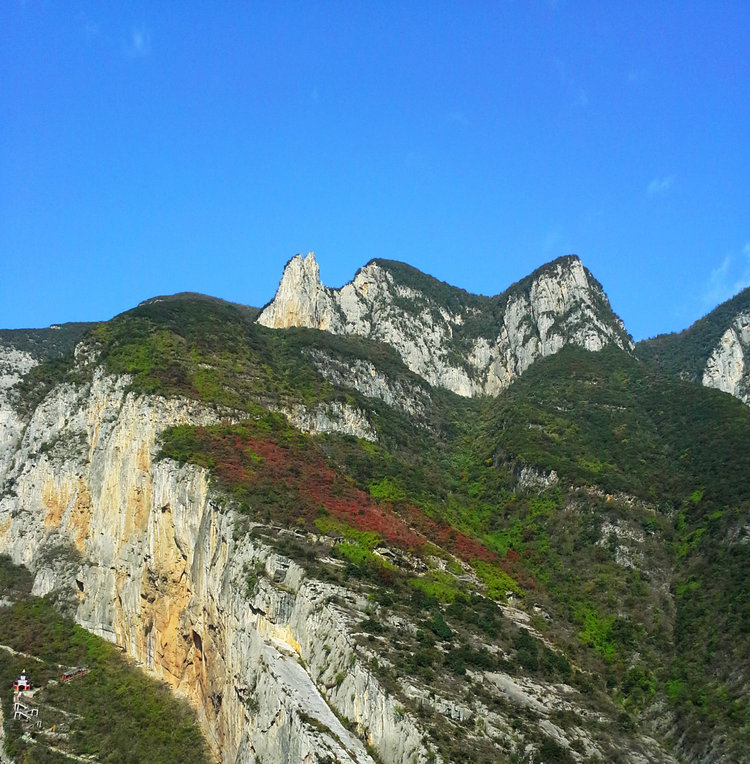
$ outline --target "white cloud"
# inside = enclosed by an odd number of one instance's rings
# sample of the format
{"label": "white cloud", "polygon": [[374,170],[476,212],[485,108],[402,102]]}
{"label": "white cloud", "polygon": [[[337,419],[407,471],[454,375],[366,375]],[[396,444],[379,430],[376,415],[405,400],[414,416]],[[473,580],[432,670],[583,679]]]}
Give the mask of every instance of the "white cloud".
{"label": "white cloud", "polygon": [[141,27],[134,27],[131,31],[130,39],[125,46],[125,54],[131,58],[145,58],[150,54],[151,48],[151,35],[148,29]]}
{"label": "white cloud", "polygon": [[703,309],[710,310],[729,299],[750,285],[750,241],[743,246],[741,257],[737,258],[732,255],[727,255],[719,265],[712,269],[701,298]]}
{"label": "white cloud", "polygon": [[650,196],[658,196],[666,194],[672,187],[674,182],[675,176],[671,175],[669,176],[661,177],[657,177],[651,180],[647,188],[647,194]]}
{"label": "white cloud", "polygon": [[574,78],[569,73],[566,63],[562,59],[554,58],[554,65],[557,71],[560,82],[570,101],[570,106],[582,108],[588,105],[588,96],[586,90],[578,84]]}

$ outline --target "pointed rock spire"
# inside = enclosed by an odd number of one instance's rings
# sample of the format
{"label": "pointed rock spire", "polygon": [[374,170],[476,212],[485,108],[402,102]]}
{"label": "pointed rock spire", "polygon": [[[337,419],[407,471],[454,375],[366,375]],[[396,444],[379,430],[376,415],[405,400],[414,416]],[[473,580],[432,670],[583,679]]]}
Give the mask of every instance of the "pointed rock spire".
{"label": "pointed rock spire", "polygon": [[319,267],[312,251],[305,257],[298,253],[287,263],[275,297],[263,310],[258,319],[258,323],[271,328],[286,328],[296,326],[319,328],[326,328],[327,317],[332,307],[332,300],[328,289],[323,286],[320,280]]}

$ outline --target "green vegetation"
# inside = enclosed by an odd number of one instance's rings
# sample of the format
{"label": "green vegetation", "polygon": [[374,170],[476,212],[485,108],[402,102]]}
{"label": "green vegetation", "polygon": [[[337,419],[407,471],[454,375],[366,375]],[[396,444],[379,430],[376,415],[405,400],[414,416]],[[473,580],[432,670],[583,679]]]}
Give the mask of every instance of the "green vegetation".
{"label": "green vegetation", "polygon": [[643,361],[660,369],[673,376],[684,376],[691,380],[700,381],[703,370],[709,357],[718,344],[723,334],[738,314],[750,310],[750,287],[722,304],[688,328],[680,333],[665,334],[637,343],[637,354]]}
{"label": "green vegetation", "polygon": [[[92,755],[100,762],[209,762],[207,747],[186,704],[174,698],[168,687],[151,679],[129,664],[116,648],[60,616],[45,599],[32,598],[22,600],[0,610],[0,643],[25,652],[26,656],[0,650],[0,679],[6,736],[6,750],[18,762],[69,761],[49,749],[50,745],[78,755]],[[12,719],[10,686],[20,672],[26,670],[34,686],[42,688],[34,697],[43,729],[30,728],[31,742],[23,741],[24,725]],[[67,667],[87,665],[89,672],[85,677],[65,683],[58,682],[62,670],[58,664]],[[54,723],[60,734],[51,738],[47,732]]]}
{"label": "green vegetation", "polygon": [[14,565],[10,557],[5,554],[0,554],[0,596],[13,599],[28,596],[31,591],[33,583],[33,578],[30,572],[26,568]]}
{"label": "green vegetation", "polygon": [[132,387],[136,392],[186,396],[220,405],[243,410],[270,395],[280,402],[291,401],[314,402],[353,399],[347,391],[330,386],[315,370],[305,352],[314,347],[329,353],[370,359],[396,376],[410,376],[393,350],[359,338],[338,337],[309,329],[270,330],[253,322],[258,310],[199,295],[189,294],[151,300],[97,327],[91,335],[109,371],[133,375]]}
{"label": "green vegetation", "polygon": [[0,345],[7,345],[28,353],[40,361],[61,357],[70,354],[78,342],[94,327],[97,323],[70,322],[43,329],[0,329]]}
{"label": "green vegetation", "polygon": [[[674,737],[699,750],[698,729],[725,740],[727,755],[750,749],[750,708],[744,676],[750,676],[750,619],[748,517],[750,506],[750,410],[728,396],[674,379],[616,348],[594,353],[571,347],[536,363],[503,394],[492,400],[469,400],[429,387],[405,368],[393,350],[372,342],[304,329],[273,331],[253,324],[254,310],[194,294],[148,302],[93,330],[91,342],[110,372],[131,374],[133,391],[193,397],[243,420],[211,427],[175,427],[162,434],[162,457],[209,468],[216,490],[241,514],[244,523],[299,560],[316,576],[370,593],[374,610],[362,623],[361,647],[378,649],[377,673],[391,693],[399,693],[396,676],[413,676],[430,683],[496,669],[574,685],[601,704],[605,693],[616,705],[623,731],[634,729],[661,702],[674,714]],[[311,349],[344,364],[363,359],[431,402],[429,414],[417,423],[387,405],[326,381],[311,362]],[[378,261],[398,278],[449,309],[478,308],[455,335],[456,347],[488,330],[510,295],[528,287],[526,280],[494,298],[471,296],[396,262]],[[376,444],[337,434],[304,436],[267,407],[342,401],[363,410],[379,434]],[[43,364],[18,387],[32,406],[50,385],[71,375],[69,360]],[[497,603],[519,601],[548,644],[507,623]],[[556,472],[558,484],[544,490],[520,484],[519,477],[528,466],[547,477]],[[433,736],[445,754],[461,743],[436,722]],[[389,625],[388,613],[416,623],[416,635]],[[567,753],[547,744],[549,759],[564,761]],[[257,573],[247,571],[247,586],[252,591]],[[327,539],[304,542],[304,531]]]}
{"label": "green vegetation", "polygon": [[750,496],[750,453],[745,447],[750,420],[750,409],[722,393],[664,377],[612,347],[595,354],[576,348],[565,348],[561,353],[538,362],[499,399],[486,426],[487,444],[497,462],[531,464],[545,470],[553,469],[566,480],[579,485],[596,485],[611,493],[622,491],[673,509],[688,501],[691,516],[746,501]]}

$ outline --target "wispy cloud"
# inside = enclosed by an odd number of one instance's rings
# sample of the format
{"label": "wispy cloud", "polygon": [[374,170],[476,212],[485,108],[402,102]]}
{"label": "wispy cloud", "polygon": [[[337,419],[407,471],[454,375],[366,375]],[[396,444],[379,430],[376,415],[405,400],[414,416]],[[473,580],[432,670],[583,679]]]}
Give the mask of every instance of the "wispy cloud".
{"label": "wispy cloud", "polygon": [[705,310],[710,309],[732,297],[750,285],[750,241],[744,245],[739,257],[732,255],[727,255],[718,266],[712,269],[701,297],[702,308]]}
{"label": "wispy cloud", "polygon": [[578,84],[578,83],[569,73],[566,63],[561,59],[555,57],[554,63],[560,81],[570,100],[570,105],[574,107],[582,108],[588,105],[588,96],[586,90]]}
{"label": "wispy cloud", "polygon": [[151,48],[151,37],[150,30],[143,27],[133,27],[131,31],[130,37],[124,48],[126,55],[131,58],[145,58],[150,54]]}
{"label": "wispy cloud", "polygon": [[463,125],[468,125],[469,121],[465,113],[461,111],[453,111],[446,114],[446,118],[448,122],[455,123]]}
{"label": "wispy cloud", "polygon": [[669,176],[659,177],[653,178],[648,185],[647,190],[647,194],[650,196],[660,196],[665,194],[670,191],[674,183],[675,178],[674,174]]}

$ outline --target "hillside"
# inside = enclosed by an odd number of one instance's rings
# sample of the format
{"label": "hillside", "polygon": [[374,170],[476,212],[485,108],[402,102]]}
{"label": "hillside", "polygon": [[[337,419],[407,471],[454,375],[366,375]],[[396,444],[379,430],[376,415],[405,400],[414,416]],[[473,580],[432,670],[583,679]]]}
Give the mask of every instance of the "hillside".
{"label": "hillside", "polygon": [[29,354],[38,361],[51,358],[57,358],[71,353],[78,341],[96,324],[83,322],[71,322],[63,324],[56,325],[43,329],[0,329],[0,345],[7,345]]}
{"label": "hillside", "polygon": [[[48,600],[30,597],[32,578],[28,571],[14,567],[6,556],[0,556],[0,599],[6,602],[0,609],[0,678],[2,686],[2,715],[5,720],[5,752],[17,762],[70,762],[73,756],[91,756],[99,762],[191,762],[203,764],[209,761],[204,741],[189,709],[171,695],[165,686],[147,678],[107,642],[88,633],[57,613]],[[14,721],[12,684],[23,671],[32,681],[33,691],[18,697],[23,706],[36,712],[32,723],[22,720]],[[89,672],[65,683],[60,682],[61,673],[84,665]],[[16,601],[7,603],[8,596]]]}
{"label": "hillside", "polygon": [[[375,261],[357,273],[352,288],[369,293],[371,315],[425,316],[438,306],[454,318],[450,345],[434,347],[436,355],[468,370],[463,352],[510,322],[506,314],[528,296],[537,339],[562,320],[561,337],[610,337],[593,352],[572,339],[532,361],[492,397],[459,395],[418,372],[398,338],[304,326],[279,329],[259,324],[256,310],[195,294],[156,298],[93,328],[71,356],[38,362],[0,396],[5,419],[0,467],[0,549],[26,561],[39,587],[91,630],[121,645],[193,702],[213,753],[225,761],[407,762],[458,761],[742,761],[750,742],[747,634],[750,630],[748,515],[750,410],[726,394],[677,379],[635,358],[598,284],[573,257],[546,266],[497,297],[472,296],[398,263]],[[586,309],[538,310],[541,283],[550,301],[571,278],[585,280]],[[345,301],[311,279],[303,302],[328,321]],[[297,258],[287,268],[317,270],[313,260]],[[372,295],[387,285],[388,309]],[[74,556],[58,552],[62,539],[77,550]]]}
{"label": "hillside", "polygon": [[646,362],[674,376],[693,381],[728,392],[746,403],[750,403],[750,367],[748,363],[750,340],[750,287],[726,301],[682,332],[662,335],[638,343],[636,354]]}

